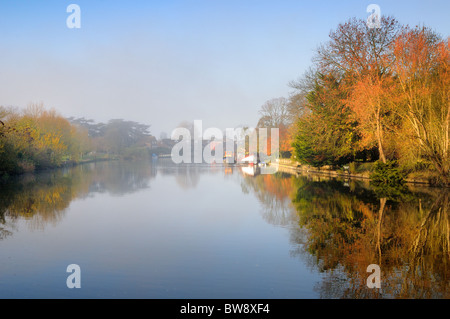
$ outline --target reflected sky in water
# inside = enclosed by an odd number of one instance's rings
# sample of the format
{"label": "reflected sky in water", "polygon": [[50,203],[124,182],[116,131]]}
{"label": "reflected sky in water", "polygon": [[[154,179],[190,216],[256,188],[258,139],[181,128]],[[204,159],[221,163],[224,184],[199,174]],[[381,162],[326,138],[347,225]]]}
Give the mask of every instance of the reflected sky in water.
{"label": "reflected sky in water", "polygon": [[[409,186],[399,190],[373,189],[366,182],[344,181],[314,176],[296,176],[282,172],[272,175],[263,175],[236,167],[199,165],[176,166],[169,163],[127,162],[104,162],[51,171],[16,178],[0,185],[0,298],[263,298],[284,299],[309,298],[449,298],[449,213],[448,192],[437,189],[425,189]],[[366,287],[366,267],[370,264],[380,264],[382,271],[382,290],[372,290]],[[81,268],[81,289],[68,289],[66,285],[66,266],[77,263]]]}
{"label": "reflected sky in water", "polygon": [[[294,226],[284,222],[280,225],[268,223],[264,206],[248,185],[240,171],[230,167],[151,165],[146,163],[108,162],[87,165],[40,174],[3,185],[2,199],[3,229],[10,232],[0,242],[2,257],[0,263],[0,297],[5,298],[248,298],[290,298],[317,297],[317,293],[312,292],[313,287],[321,278],[301,260],[290,255],[299,244],[291,242],[289,227]],[[66,284],[66,266],[73,263],[81,266],[81,289],[67,289]]]}

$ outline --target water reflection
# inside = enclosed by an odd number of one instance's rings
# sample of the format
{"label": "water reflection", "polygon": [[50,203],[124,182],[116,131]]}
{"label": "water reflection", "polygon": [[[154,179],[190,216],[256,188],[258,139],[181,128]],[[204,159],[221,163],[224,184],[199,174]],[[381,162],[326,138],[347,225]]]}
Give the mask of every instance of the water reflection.
{"label": "water reflection", "polygon": [[[276,224],[284,224],[295,219],[288,211],[286,197],[290,198],[295,208],[294,212],[301,227],[307,231],[307,236],[298,236],[299,230],[292,228],[295,233],[291,238],[298,238],[299,248],[297,255],[309,261],[311,266],[324,274],[324,280],[316,287],[322,298],[450,298],[450,254],[449,193],[447,189],[417,188],[412,187],[382,191],[368,187],[367,183],[338,181],[321,177],[287,177],[279,175],[262,176],[247,180],[247,185],[251,185],[265,207],[264,212],[266,221]],[[369,264],[379,264],[382,272],[382,290],[368,289],[366,283],[368,275],[366,269]]]}
{"label": "water reflection", "polygon": [[139,161],[128,163],[113,161],[114,162],[109,162],[86,165],[79,166],[79,171],[74,172],[71,170],[67,170],[86,180],[88,180],[90,184],[89,191],[91,194],[96,193],[108,193],[113,195],[120,196],[135,192],[150,187],[150,180],[156,176],[157,172],[156,167],[145,162]]}
{"label": "water reflection", "polygon": [[293,211],[292,196],[294,195],[295,189],[294,177],[288,174],[280,173],[254,176],[244,173],[244,177],[241,182],[241,188],[244,193],[248,193],[252,192],[258,199],[262,206],[261,214],[268,223],[278,226],[284,226],[295,225],[298,229],[298,216]]}
{"label": "water reflection", "polygon": [[0,240],[13,234],[15,227],[15,222],[19,219],[26,220],[31,229],[42,229],[48,224],[56,225],[63,217],[66,209],[72,200],[92,196],[96,193],[107,193],[117,196],[135,192],[141,189],[148,188],[150,180],[156,176],[156,168],[142,162],[125,163],[117,162],[104,162],[81,165],[74,167],[48,171],[36,174],[22,176],[0,183]]}
{"label": "water reflection", "polygon": [[[77,198],[87,198],[98,193],[107,193],[114,196],[121,196],[152,188],[152,182],[159,176],[163,178],[172,177],[182,190],[196,189],[204,175],[215,176],[210,183],[221,183],[230,180],[239,185],[242,193],[256,196],[261,206],[256,208],[267,223],[288,229],[291,245],[290,255],[307,262],[312,270],[322,273],[323,279],[314,288],[322,298],[450,298],[450,247],[449,190],[407,186],[401,189],[374,189],[366,182],[340,180],[314,176],[300,176],[279,172],[272,175],[250,174],[238,167],[228,166],[151,164],[143,162],[105,162],[52,171],[23,177],[0,184],[0,239],[8,238],[17,231],[16,222],[24,219],[32,229],[42,229],[48,224],[57,224],[63,217],[71,201]],[[366,270],[369,264],[379,264],[382,272],[382,290],[368,289],[366,285],[368,274]]]}
{"label": "water reflection", "polygon": [[12,178],[0,184],[0,240],[12,235],[15,229],[15,221],[19,219],[26,220],[31,229],[43,229],[46,224],[56,224],[63,218],[65,210],[74,199],[90,197],[99,194],[107,193],[113,196],[124,196],[150,187],[151,180],[158,175],[174,177],[179,187],[183,189],[191,189],[196,187],[199,182],[202,173],[233,175],[234,167],[228,167],[224,170],[224,165],[175,165],[170,161],[160,161],[156,163],[150,163],[143,161],[122,162],[117,160],[108,162],[91,163],[73,167],[54,170]]}

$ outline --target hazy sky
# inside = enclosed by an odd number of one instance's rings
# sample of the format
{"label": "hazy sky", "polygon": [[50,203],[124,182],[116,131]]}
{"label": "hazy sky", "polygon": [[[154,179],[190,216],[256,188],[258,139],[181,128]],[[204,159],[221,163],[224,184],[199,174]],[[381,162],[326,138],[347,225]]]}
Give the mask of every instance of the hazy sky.
{"label": "hazy sky", "polygon": [[[152,133],[159,137],[161,130],[169,133],[183,120],[203,120],[204,130],[208,127],[228,128],[243,124],[253,126],[257,124],[259,107],[267,100],[281,96],[288,97],[291,90],[287,84],[302,75],[311,64],[312,54],[319,44],[327,41],[330,30],[352,17],[367,19],[366,7],[372,3],[379,4],[382,15],[393,15],[402,23],[411,25],[422,24],[431,27],[444,36],[450,36],[450,0],[408,1],[316,1],[240,0],[166,1],[22,0],[0,0],[0,105],[23,107],[32,102],[43,102],[45,106],[54,108],[65,116],[85,117],[100,121],[119,118],[150,124]],[[71,3],[78,4],[81,9],[81,29],[68,29],[66,7]]]}

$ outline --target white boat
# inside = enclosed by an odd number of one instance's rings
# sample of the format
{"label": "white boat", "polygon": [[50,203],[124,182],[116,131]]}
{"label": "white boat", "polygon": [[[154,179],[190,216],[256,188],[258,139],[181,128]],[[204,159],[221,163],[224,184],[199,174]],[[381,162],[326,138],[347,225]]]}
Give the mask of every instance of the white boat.
{"label": "white boat", "polygon": [[257,157],[253,155],[248,155],[250,156],[245,157],[240,160],[241,163],[252,164],[257,164],[258,162],[258,161]]}
{"label": "white boat", "polygon": [[257,166],[251,165],[253,166],[245,166],[241,167],[241,171],[245,174],[244,175],[254,176],[257,175]]}

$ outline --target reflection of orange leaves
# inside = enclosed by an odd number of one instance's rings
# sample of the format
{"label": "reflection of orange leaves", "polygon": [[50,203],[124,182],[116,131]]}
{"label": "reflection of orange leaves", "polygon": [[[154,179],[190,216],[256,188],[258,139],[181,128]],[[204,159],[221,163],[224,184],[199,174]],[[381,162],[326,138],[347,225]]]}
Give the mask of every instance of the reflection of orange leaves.
{"label": "reflection of orange leaves", "polygon": [[292,192],[294,188],[294,185],[292,180],[291,179],[283,178],[276,178],[275,176],[271,175],[263,175],[264,187],[265,191],[269,192],[269,193],[274,195],[278,200],[282,200],[288,197]]}

